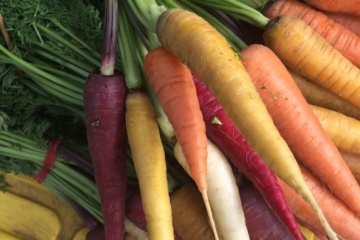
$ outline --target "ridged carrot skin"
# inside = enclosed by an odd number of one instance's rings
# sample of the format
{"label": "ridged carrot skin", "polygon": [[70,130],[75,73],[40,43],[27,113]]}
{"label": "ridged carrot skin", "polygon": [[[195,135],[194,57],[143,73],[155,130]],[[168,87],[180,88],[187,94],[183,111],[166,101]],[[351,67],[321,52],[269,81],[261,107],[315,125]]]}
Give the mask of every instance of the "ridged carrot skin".
{"label": "ridged carrot skin", "polygon": [[322,11],[326,16],[353,32],[359,36],[360,36],[360,28],[359,24],[360,20],[360,14],[359,16],[351,15],[352,14],[338,13]]}
{"label": "ridged carrot skin", "polygon": [[358,0],[350,0],[346,1],[338,0],[304,0],[306,3],[312,6],[322,10],[334,12],[340,12],[355,15],[359,15],[360,17],[360,1]]}
{"label": "ridged carrot skin", "polygon": [[280,177],[297,189],[306,200],[313,206],[327,231],[331,239],[337,239],[328,224],[310,191],[306,185],[296,161],[291,151],[286,143],[280,135],[267,111],[265,106],[253,84],[250,77],[237,55],[223,36],[205,20],[194,13],[183,9],[169,9],[161,14],[157,22],[157,33],[160,43],[169,51],[180,59],[203,81],[218,100],[234,123],[253,149],[270,167]]}
{"label": "ridged carrot skin", "polygon": [[323,183],[332,190],[334,194],[360,216],[360,188],[350,170],[345,163],[335,144],[324,130],[318,119],[303,96],[284,65],[272,50],[263,45],[254,44],[241,51],[244,61],[244,65],[250,74],[259,93],[280,133],[290,147],[299,162],[301,162],[310,169],[317,177],[321,178]]}
{"label": "ridged carrot skin", "polygon": [[288,70],[305,98],[309,104],[322,107],[336,111],[342,113],[347,116],[360,120],[360,108],[355,107],[354,105],[348,102],[337,95],[332,93],[326,89],[313,83],[302,76],[289,69]]}
{"label": "ridged carrot skin", "polygon": [[[195,83],[198,99],[206,127],[207,134],[210,140],[219,147],[232,164],[236,167],[239,172],[243,173],[246,178],[250,180],[256,188],[277,217],[283,222],[296,239],[302,239],[302,235],[297,225],[296,221],[287,204],[283,193],[274,173],[257,154],[253,150],[228,116],[213,94],[209,91],[204,83],[194,75],[193,78]],[[213,121],[216,119],[218,122]]]}
{"label": "ridged carrot skin", "polygon": [[276,0],[263,11],[264,15],[272,19],[279,16],[284,15],[300,19],[307,23],[312,29],[320,35],[336,49],[356,66],[360,68],[360,57],[358,53],[360,52],[360,39],[358,35],[331,19],[321,12],[314,9],[298,0]]}
{"label": "ridged carrot skin", "polygon": [[101,74],[99,69],[90,73],[86,81],[84,92],[84,100],[85,119],[89,151],[94,168],[96,182],[98,187],[101,201],[101,206],[104,222],[104,228],[107,239],[112,240],[124,238],[124,226],[127,176],[126,169],[126,161],[127,159],[126,146],[127,137],[125,127],[125,100],[127,95],[127,91],[122,73],[116,71],[114,75],[105,76]]}
{"label": "ridged carrot skin", "polygon": [[360,108],[360,69],[354,65],[339,52],[334,48],[322,37],[313,30],[307,23],[302,20],[283,15],[272,19],[264,31],[263,35],[265,45],[271,48],[287,67],[311,81],[325,88]]}
{"label": "ridged carrot skin", "polygon": [[133,160],[140,189],[147,226],[147,230],[149,239],[158,240],[165,240],[174,239],[174,232],[172,222],[172,214],[168,189],[167,175],[164,148],[161,140],[160,133],[156,119],[156,114],[149,97],[141,91],[129,93],[126,102],[126,128],[128,136],[128,140]]}
{"label": "ridged carrot skin", "polygon": [[313,105],[310,106],[312,110],[318,119],[326,133],[327,133],[337,147],[342,151],[356,154],[360,154],[360,121],[356,119],[347,116],[341,113],[321,107]]}

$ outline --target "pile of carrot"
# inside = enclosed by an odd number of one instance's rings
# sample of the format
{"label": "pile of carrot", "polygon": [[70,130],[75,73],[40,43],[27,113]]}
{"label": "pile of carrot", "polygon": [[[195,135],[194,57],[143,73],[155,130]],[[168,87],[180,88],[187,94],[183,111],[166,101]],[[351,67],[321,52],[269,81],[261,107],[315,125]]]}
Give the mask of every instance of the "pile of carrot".
{"label": "pile of carrot", "polygon": [[[107,22],[105,31],[102,65],[89,74],[84,91],[85,119],[89,150],[95,169],[97,185],[100,191],[104,221],[100,234],[107,239],[174,239],[179,240],[216,239],[228,240],[247,239],[293,239],[300,240],[304,238],[301,226],[306,228],[320,239],[360,239],[360,77],[360,28],[351,21],[360,18],[360,0],[345,2],[330,0],[269,0],[260,8],[244,0],[202,1],[174,0],[122,1],[106,0]],[[239,21],[250,23],[256,17],[262,20],[252,26],[256,31],[261,41],[233,46],[233,40],[242,41],[234,30]],[[138,186],[131,194],[127,192],[126,165],[130,161],[135,170]],[[123,69],[115,69],[115,55],[119,48]],[[182,169],[183,179],[175,178],[173,164]],[[177,162],[168,162],[166,155],[171,155]]]}

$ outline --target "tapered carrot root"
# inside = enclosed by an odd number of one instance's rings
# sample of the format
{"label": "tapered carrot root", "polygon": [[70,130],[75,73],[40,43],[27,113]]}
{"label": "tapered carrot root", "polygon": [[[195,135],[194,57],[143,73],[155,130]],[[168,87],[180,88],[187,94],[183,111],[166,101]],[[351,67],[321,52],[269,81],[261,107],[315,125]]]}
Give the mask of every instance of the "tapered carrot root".
{"label": "tapered carrot root", "polygon": [[283,16],[272,19],[264,31],[263,35],[265,44],[272,49],[285,65],[295,72],[305,77],[309,80],[325,88],[334,93],[358,107],[360,107],[360,69],[354,65],[339,52],[335,49],[322,37],[318,34],[308,25],[302,20],[286,16]]}
{"label": "tapered carrot root", "polygon": [[284,15],[300,19],[307,23],[312,29],[320,35],[336,49],[356,66],[360,68],[360,58],[359,54],[360,48],[360,40],[358,35],[329,18],[323,13],[312,8],[308,5],[303,3],[298,0],[276,0],[263,11],[263,14],[272,19],[279,16]]}
{"label": "tapered carrot root", "polygon": [[302,76],[289,69],[288,69],[298,87],[309,104],[322,107],[336,111],[357,119],[360,120],[360,109],[324,88],[314,84]]}
{"label": "tapered carrot root", "polygon": [[173,223],[175,231],[181,236],[183,240],[190,240],[194,239],[199,240],[216,240],[208,220],[207,212],[201,195],[197,189],[194,185],[186,184],[188,185],[184,185],[171,194],[171,205],[173,213]]}
{"label": "tapered carrot root", "polygon": [[208,87],[219,101],[229,116],[251,146],[258,154],[276,173],[280,177],[293,187],[312,205],[328,234],[330,239],[336,239],[336,236],[329,226],[310,190],[306,185],[296,161],[292,153],[286,143],[280,135],[266,109],[266,108],[252,82],[250,77],[237,57],[237,55],[223,36],[206,21],[192,12],[180,9],[169,9],[161,14],[157,23],[157,34],[160,42],[165,48],[184,62]]}
{"label": "tapered carrot root", "polygon": [[356,119],[347,116],[338,112],[317,106],[311,105],[312,110],[319,120],[323,128],[335,144],[341,151],[353,153],[360,154],[360,121]]}
{"label": "tapered carrot root", "polygon": [[358,214],[360,213],[360,189],[350,170],[344,162],[336,146],[323,128],[318,119],[303,96],[284,65],[272,50],[263,45],[250,45],[241,52],[243,56],[245,66],[252,77],[254,83],[272,118],[280,133],[290,147],[297,159],[310,169],[316,175],[322,179],[323,183],[331,189],[335,195],[347,204],[352,210]]}
{"label": "tapered carrot root", "polygon": [[174,239],[174,233],[172,223],[172,217],[170,201],[168,190],[165,155],[156,118],[156,115],[149,97],[142,92],[134,92],[129,94],[126,100],[126,125],[130,148],[139,184],[147,224],[147,228],[149,239]]}
{"label": "tapered carrot root", "polygon": [[[358,230],[360,227],[360,218],[353,213],[352,211],[333,195],[331,191],[324,187],[323,183],[305,168],[301,167],[304,177],[306,181],[323,210],[330,224],[339,237],[339,239],[355,240],[360,238],[360,234]],[[297,193],[281,180],[279,178],[279,182],[282,187],[290,208],[299,221],[315,233],[321,234],[322,231],[321,226],[308,204],[304,201],[300,197]]]}

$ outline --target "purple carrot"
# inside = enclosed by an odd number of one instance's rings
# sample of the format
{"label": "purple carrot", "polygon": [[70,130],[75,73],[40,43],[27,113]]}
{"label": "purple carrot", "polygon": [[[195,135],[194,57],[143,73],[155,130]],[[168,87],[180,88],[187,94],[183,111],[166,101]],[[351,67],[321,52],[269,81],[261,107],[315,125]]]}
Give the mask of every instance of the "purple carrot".
{"label": "purple carrot", "polygon": [[[259,192],[250,181],[244,181],[242,185],[239,186],[242,204],[244,211],[246,222],[246,224],[249,234],[251,240],[276,240],[280,239],[285,240],[290,240],[294,239],[293,235],[290,232],[269,207]],[[305,239],[303,235],[301,239]]]}
{"label": "purple carrot", "polygon": [[201,80],[194,75],[194,80],[200,106],[206,126],[206,131],[210,140],[221,149],[225,156],[229,158],[230,162],[254,184],[270,207],[290,231],[297,240],[303,239],[295,218],[288,206],[281,188],[274,173],[265,163],[253,150],[230,119],[223,108]]}
{"label": "purple carrot", "polygon": [[125,233],[125,209],[127,180],[126,163],[127,155],[126,151],[127,141],[127,137],[125,125],[125,102],[127,94],[127,90],[123,74],[114,69],[116,56],[116,49],[118,30],[118,0],[105,0],[105,26],[101,70],[95,70],[89,74],[85,84],[84,93],[84,100],[85,120],[88,144],[91,159],[93,163],[95,175],[95,180],[98,187],[101,203],[101,209],[103,217],[105,235],[107,240],[123,240]]}

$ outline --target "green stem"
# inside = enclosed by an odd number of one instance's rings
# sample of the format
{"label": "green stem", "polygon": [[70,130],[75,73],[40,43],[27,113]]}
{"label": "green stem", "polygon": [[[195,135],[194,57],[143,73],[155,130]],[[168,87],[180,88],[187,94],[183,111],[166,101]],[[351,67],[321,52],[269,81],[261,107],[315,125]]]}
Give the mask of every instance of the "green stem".
{"label": "green stem", "polygon": [[82,56],[85,60],[90,62],[91,64],[95,66],[99,66],[100,62],[98,59],[96,59],[92,56],[79,48],[67,40],[57,34],[53,31],[47,28],[39,23],[36,23],[36,27],[42,31],[48,38],[57,40],[77,53]]}
{"label": "green stem", "polygon": [[[75,40],[80,44],[86,49],[93,54],[96,59],[101,59],[101,54],[91,47],[85,42],[81,39],[79,38],[72,32],[63,25],[55,18],[51,18],[50,20],[58,27],[64,32],[70,36],[71,38]],[[99,63],[95,64],[98,65]],[[99,62],[98,60],[97,62]]]}
{"label": "green stem", "polygon": [[51,81],[47,81],[47,79],[35,74],[31,72],[26,72],[32,79],[36,84],[54,96],[58,97],[58,98],[81,107],[83,106],[83,95],[72,91],[50,82]]}
{"label": "green stem", "polygon": [[[66,55],[57,53],[53,54],[49,52],[37,48],[33,48],[33,53],[37,54],[51,61],[58,63],[59,65],[64,67],[78,74],[79,76],[84,77],[88,76],[89,72],[91,72],[94,68],[94,66],[85,63],[72,58]],[[43,48],[45,47],[45,43],[44,45],[39,45]],[[66,71],[65,69],[62,71]]]}
{"label": "green stem", "polygon": [[36,67],[13,54],[4,47],[5,46],[0,45],[0,51],[1,51],[7,55],[10,59],[12,59],[18,68],[26,72],[31,72],[43,77],[59,85],[73,90],[79,93],[82,93],[83,89],[74,87],[73,85],[68,83],[63,80]]}
{"label": "green stem", "polygon": [[222,11],[237,18],[247,22],[255,26],[260,28],[264,28],[269,21],[269,18],[265,17],[263,14],[256,10],[242,3],[235,0],[224,0],[220,1],[214,0],[190,0],[193,2],[197,4]]}
{"label": "green stem", "polygon": [[136,89],[140,89],[143,85],[142,76],[140,72],[140,66],[136,60],[138,52],[137,51],[138,47],[135,43],[137,42],[136,37],[130,23],[128,16],[125,11],[125,5],[124,1],[120,1],[120,5],[118,18],[119,24],[119,31],[118,44],[120,49],[121,59],[126,59],[123,64],[126,86],[131,91]]}

